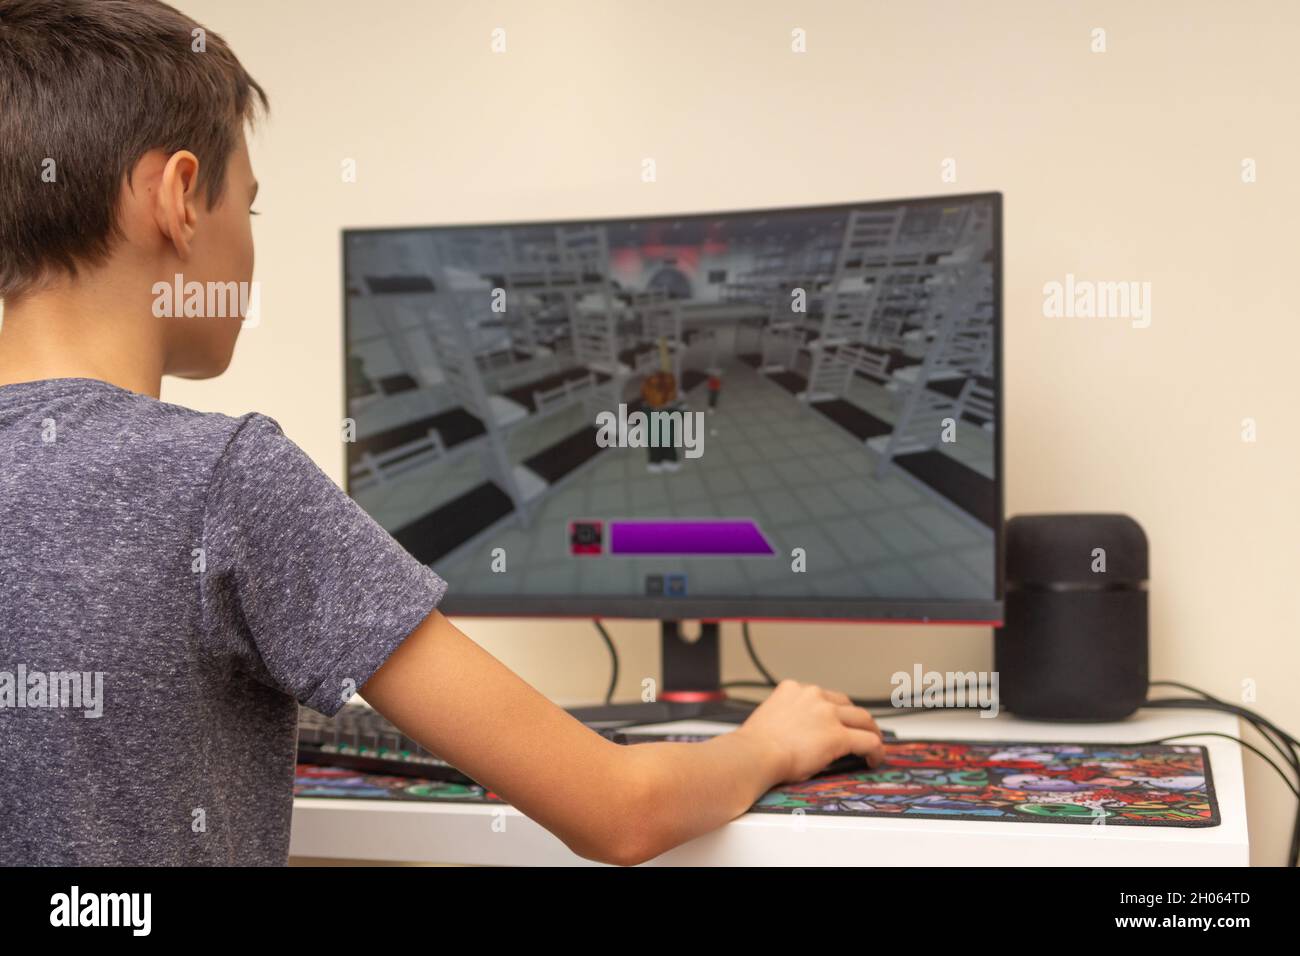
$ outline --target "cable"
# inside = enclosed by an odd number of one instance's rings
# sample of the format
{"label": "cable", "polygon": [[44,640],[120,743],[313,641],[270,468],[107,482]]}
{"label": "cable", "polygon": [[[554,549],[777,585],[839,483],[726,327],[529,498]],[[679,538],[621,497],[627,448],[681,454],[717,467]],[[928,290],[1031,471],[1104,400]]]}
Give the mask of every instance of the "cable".
{"label": "cable", "polygon": [[721,686],[725,689],[728,688],[749,688],[770,689],[775,685],[759,680],[737,680],[724,682]]}
{"label": "cable", "polygon": [[775,687],[778,682],[763,664],[759,658],[752,642],[748,621],[742,621],[742,637],[745,648],[752,663],[765,680],[768,687]]}
{"label": "cable", "polygon": [[[1300,741],[1278,728],[1266,719],[1247,708],[1239,707],[1244,717],[1253,723],[1258,722],[1266,726],[1282,740],[1292,748],[1300,746]],[[1184,683],[1176,681],[1161,680],[1150,682],[1152,686],[1168,686],[1183,689],[1196,694],[1207,700],[1230,707],[1237,707],[1200,689]],[[1300,757],[1296,760],[1300,764]]]}
{"label": "cable", "polygon": [[[1177,687],[1201,695],[1200,699],[1165,698],[1147,701],[1143,706],[1176,708],[1180,707],[1199,708],[1231,713],[1246,721],[1270,743],[1291,766],[1300,784],[1300,755],[1296,751],[1300,741],[1254,711],[1214,697],[1202,690],[1177,681],[1155,681],[1152,685]],[[1287,859],[1289,865],[1293,867],[1300,863],[1300,801],[1298,801],[1290,848]]]}
{"label": "cable", "polygon": [[620,666],[618,651],[608,632],[599,619],[593,619],[593,624],[603,639],[609,651],[611,662],[611,673],[610,680],[604,701],[606,705],[611,705],[619,678]]}
{"label": "cable", "polygon": [[[1296,751],[1296,741],[1263,717],[1242,706],[1240,716],[1253,726],[1274,748],[1291,767],[1296,774],[1297,783],[1300,784],[1300,756]],[[1198,695],[1215,706],[1210,709],[1228,709],[1236,711],[1237,707],[1202,690],[1177,681],[1153,681],[1151,686],[1167,686],[1181,688]],[[1156,700],[1162,704],[1170,698]]]}

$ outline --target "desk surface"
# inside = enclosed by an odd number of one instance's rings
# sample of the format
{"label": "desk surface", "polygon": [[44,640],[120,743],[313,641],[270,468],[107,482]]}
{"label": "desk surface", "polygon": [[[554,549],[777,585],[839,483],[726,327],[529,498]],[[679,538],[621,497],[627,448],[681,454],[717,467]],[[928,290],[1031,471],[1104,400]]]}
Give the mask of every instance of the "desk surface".
{"label": "desk surface", "polygon": [[[805,816],[750,813],[653,861],[650,865],[874,865],[1173,865],[1220,866],[1249,865],[1249,852],[1240,745],[1221,737],[1184,738],[1176,742],[1206,746],[1222,822],[1215,828],[1093,826],[907,818]],[[295,799],[290,854],[295,857],[501,865],[586,865],[547,831],[512,808],[499,806],[310,798]],[[1057,724],[1025,721],[1004,714],[990,720],[973,713],[937,712],[880,720],[901,739],[1003,740],[1075,742],[1135,742],[1191,732],[1239,733],[1235,716],[1199,711],[1145,711],[1126,721],[1107,724]],[[729,727],[691,722],[658,726],[662,731],[691,732]]]}

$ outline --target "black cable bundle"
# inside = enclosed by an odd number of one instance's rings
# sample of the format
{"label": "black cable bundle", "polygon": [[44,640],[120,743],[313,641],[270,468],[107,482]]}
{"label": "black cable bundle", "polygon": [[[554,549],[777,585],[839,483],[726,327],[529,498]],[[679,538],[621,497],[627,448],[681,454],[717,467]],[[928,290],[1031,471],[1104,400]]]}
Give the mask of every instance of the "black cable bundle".
{"label": "black cable bundle", "polygon": [[1228,736],[1258,755],[1275,770],[1297,799],[1297,813],[1287,860],[1289,866],[1295,867],[1300,860],[1300,748],[1300,741],[1251,709],[1219,699],[1199,689],[1177,681],[1153,681],[1150,685],[1177,688],[1200,696],[1192,698],[1168,698],[1148,699],[1142,706],[1152,708],[1196,708],[1231,713],[1248,722],[1269,742],[1296,775],[1296,784],[1292,784],[1285,771],[1264,753],[1243,740],[1228,735],[1212,734],[1216,736]]}

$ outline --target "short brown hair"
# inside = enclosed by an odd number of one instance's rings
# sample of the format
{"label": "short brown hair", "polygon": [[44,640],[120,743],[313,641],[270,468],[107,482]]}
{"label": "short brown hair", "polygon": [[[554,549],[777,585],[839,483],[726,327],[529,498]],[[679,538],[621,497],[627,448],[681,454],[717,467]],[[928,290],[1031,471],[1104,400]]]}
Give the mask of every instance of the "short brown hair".
{"label": "short brown hair", "polygon": [[0,300],[30,292],[61,271],[75,277],[79,265],[102,263],[119,234],[117,216],[121,187],[140,158],[152,149],[191,150],[200,160],[199,187],[209,206],[220,200],[228,161],[237,143],[240,126],[268,104],[264,91],[246,72],[223,39],[159,0],[0,0]]}

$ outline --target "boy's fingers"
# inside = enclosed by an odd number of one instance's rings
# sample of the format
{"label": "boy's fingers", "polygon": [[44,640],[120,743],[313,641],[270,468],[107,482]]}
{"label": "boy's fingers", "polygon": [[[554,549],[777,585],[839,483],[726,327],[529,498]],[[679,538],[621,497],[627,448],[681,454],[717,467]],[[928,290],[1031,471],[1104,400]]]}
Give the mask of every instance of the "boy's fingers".
{"label": "boy's fingers", "polygon": [[849,736],[848,743],[850,752],[864,757],[867,763],[873,768],[883,763],[885,753],[883,741],[879,735],[870,731],[850,728],[847,732]]}
{"label": "boy's fingers", "polygon": [[828,701],[834,704],[841,705],[851,705],[851,699],[844,693],[832,690],[821,688],[821,695]]}
{"label": "boy's fingers", "polygon": [[837,714],[841,723],[848,727],[870,731],[879,735],[880,731],[875,719],[871,713],[865,709],[851,705],[837,707]]}

